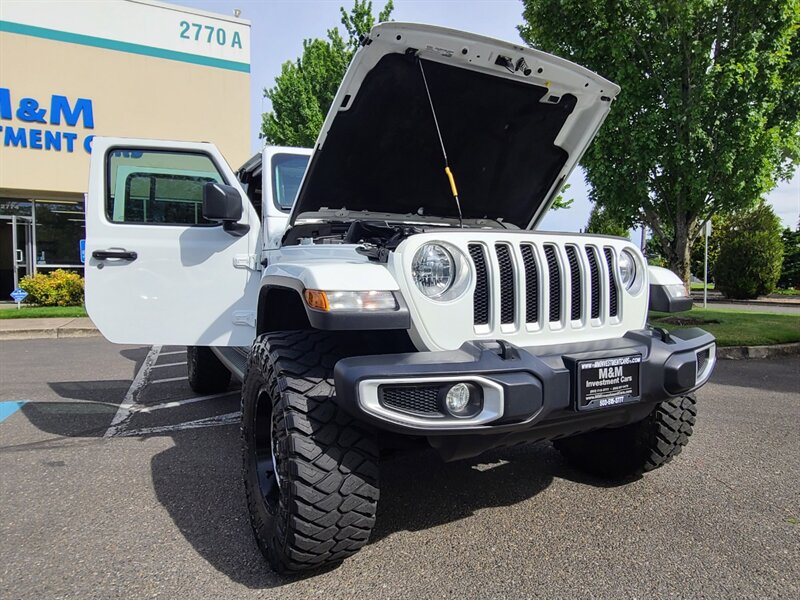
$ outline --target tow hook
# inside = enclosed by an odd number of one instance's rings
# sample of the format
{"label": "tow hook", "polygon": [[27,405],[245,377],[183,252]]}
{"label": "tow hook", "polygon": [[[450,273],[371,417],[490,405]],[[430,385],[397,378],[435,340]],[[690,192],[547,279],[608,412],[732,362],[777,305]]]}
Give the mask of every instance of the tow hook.
{"label": "tow hook", "polygon": [[516,360],[520,358],[520,355],[517,347],[504,340],[478,341],[478,346],[483,350],[494,352],[496,354],[503,360]]}

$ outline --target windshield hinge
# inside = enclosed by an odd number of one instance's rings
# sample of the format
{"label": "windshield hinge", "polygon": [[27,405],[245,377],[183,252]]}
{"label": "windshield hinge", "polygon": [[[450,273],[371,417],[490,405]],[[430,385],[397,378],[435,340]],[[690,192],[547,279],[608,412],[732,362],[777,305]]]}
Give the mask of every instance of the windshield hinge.
{"label": "windshield hinge", "polygon": [[233,259],[233,267],[241,269],[247,269],[255,271],[260,271],[261,269],[256,255],[252,254],[236,254]]}

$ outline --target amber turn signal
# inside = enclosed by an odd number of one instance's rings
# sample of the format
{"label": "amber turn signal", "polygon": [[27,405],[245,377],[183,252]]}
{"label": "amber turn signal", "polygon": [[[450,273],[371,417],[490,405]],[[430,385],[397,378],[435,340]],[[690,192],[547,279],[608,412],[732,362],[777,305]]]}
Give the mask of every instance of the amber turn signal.
{"label": "amber turn signal", "polygon": [[305,299],[308,306],[313,309],[324,311],[330,311],[330,305],[325,291],[306,289],[304,292]]}

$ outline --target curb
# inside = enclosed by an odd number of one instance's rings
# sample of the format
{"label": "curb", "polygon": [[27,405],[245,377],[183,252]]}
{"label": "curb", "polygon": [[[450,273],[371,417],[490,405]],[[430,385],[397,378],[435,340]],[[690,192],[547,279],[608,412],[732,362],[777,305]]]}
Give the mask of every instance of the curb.
{"label": "curb", "polygon": [[788,343],[786,344],[781,344],[762,346],[745,346],[717,347],[716,354],[718,359],[736,360],[755,359],[762,359],[783,357],[800,355],[800,343]]}
{"label": "curb", "polygon": [[75,327],[71,328],[67,327],[59,328],[11,330],[0,331],[0,341],[13,340],[46,339],[76,338],[83,337],[93,337],[102,335],[97,329],[89,327]]}

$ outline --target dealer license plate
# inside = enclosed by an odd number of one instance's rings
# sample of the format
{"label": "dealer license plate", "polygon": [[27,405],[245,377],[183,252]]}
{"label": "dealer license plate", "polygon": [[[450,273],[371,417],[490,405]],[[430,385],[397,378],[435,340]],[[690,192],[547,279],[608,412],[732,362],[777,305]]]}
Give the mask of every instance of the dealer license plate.
{"label": "dealer license plate", "polygon": [[589,410],[610,407],[639,400],[640,394],[640,376],[641,354],[578,362],[578,410]]}

